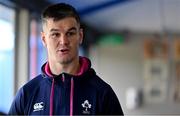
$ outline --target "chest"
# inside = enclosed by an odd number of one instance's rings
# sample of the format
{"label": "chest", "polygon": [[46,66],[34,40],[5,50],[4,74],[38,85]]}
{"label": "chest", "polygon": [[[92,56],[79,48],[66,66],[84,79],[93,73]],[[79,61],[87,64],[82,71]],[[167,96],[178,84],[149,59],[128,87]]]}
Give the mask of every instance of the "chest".
{"label": "chest", "polygon": [[[41,87],[37,90],[36,91],[29,100],[29,102],[26,108],[26,114],[33,115],[48,115],[50,114],[50,110],[52,110],[53,114],[58,115],[67,115],[72,114],[77,115],[81,115],[86,114],[84,115],[93,114],[97,114],[98,111],[100,106],[100,102],[101,97],[96,89],[88,85],[83,84],[81,85],[74,83],[73,85],[69,83],[64,83],[64,85],[54,84],[53,88],[52,89],[52,85],[43,85],[45,86],[41,88]],[[52,92],[53,90],[53,94]]]}

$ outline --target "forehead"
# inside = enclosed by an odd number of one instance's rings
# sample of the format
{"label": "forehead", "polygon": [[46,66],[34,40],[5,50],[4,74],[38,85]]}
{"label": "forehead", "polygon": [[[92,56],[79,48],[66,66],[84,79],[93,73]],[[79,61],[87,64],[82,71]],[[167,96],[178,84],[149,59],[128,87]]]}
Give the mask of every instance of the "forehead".
{"label": "forehead", "polygon": [[53,20],[53,18],[51,18],[47,19],[46,23],[46,27],[49,31],[50,30],[53,28],[61,30],[66,30],[73,27],[78,28],[79,26],[79,25],[75,19],[76,18],[69,17],[67,18],[66,18],[58,20]]}

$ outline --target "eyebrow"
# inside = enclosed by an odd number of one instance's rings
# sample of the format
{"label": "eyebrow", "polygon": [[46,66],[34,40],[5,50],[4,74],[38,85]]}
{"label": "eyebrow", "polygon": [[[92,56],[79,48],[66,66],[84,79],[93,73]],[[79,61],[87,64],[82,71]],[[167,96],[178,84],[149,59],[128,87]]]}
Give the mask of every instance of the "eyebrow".
{"label": "eyebrow", "polygon": [[50,32],[57,31],[59,31],[59,29],[54,29],[54,28],[50,30]]}
{"label": "eyebrow", "polygon": [[[74,27],[71,27],[71,28],[66,31],[76,31],[78,29]],[[54,29],[54,28],[50,30],[50,32],[59,31],[61,30],[57,29]]]}
{"label": "eyebrow", "polygon": [[67,30],[69,31],[77,31],[77,28],[73,27],[69,29]]}

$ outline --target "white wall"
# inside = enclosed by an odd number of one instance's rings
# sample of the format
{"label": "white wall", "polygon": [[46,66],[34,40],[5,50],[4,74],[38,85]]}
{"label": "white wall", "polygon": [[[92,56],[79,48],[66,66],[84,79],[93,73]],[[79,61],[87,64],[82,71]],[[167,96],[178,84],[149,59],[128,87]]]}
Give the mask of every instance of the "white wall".
{"label": "white wall", "polygon": [[[123,44],[118,46],[111,46],[113,45],[105,46],[92,46],[90,50],[90,58],[92,62],[92,66],[94,67],[97,72],[98,75],[104,80],[110,84],[116,93],[121,103],[123,110],[125,114],[136,114],[134,115],[142,114],[140,115],[147,114],[180,114],[180,109],[179,111],[180,103],[175,103],[172,98],[172,92],[168,91],[173,89],[169,88],[167,90],[167,95],[166,99],[162,102],[156,103],[146,103],[144,102],[141,107],[138,108],[133,110],[128,110],[126,107],[126,102],[125,104],[126,98],[125,93],[128,88],[131,87],[143,89],[144,85],[143,74],[143,38],[147,38],[145,36],[141,35],[134,35],[133,38],[132,38]],[[170,82],[173,80],[173,76],[169,77],[168,87],[171,87],[172,83]]]}
{"label": "white wall", "polygon": [[25,9],[20,9],[20,11],[18,13],[17,20],[18,18],[18,23],[17,25],[18,27],[16,31],[17,36],[15,42],[16,51],[15,66],[15,93],[16,93],[18,89],[24,85],[28,80],[28,59],[29,55],[28,50],[28,42],[29,36],[28,38],[29,32],[29,11]]}

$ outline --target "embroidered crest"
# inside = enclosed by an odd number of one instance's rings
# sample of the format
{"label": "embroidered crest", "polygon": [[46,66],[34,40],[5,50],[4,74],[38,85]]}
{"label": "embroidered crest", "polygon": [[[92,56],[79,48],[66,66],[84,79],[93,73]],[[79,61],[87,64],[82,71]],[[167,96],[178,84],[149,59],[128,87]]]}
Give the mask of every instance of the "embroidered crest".
{"label": "embroidered crest", "polygon": [[90,111],[89,110],[92,106],[89,102],[88,100],[85,100],[83,104],[82,102],[82,107],[84,108],[83,113],[84,114],[90,114]]}

